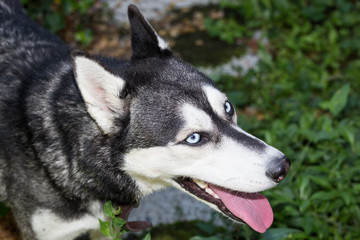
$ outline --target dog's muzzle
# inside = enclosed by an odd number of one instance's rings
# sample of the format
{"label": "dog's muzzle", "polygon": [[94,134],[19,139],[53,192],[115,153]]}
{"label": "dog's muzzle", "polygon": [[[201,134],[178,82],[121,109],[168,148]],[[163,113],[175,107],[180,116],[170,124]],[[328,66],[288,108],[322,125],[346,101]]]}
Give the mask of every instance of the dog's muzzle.
{"label": "dog's muzzle", "polygon": [[285,156],[278,160],[274,160],[269,164],[268,169],[266,172],[266,176],[273,180],[274,182],[278,183],[283,180],[286,176],[289,170],[291,164],[290,160],[286,157]]}

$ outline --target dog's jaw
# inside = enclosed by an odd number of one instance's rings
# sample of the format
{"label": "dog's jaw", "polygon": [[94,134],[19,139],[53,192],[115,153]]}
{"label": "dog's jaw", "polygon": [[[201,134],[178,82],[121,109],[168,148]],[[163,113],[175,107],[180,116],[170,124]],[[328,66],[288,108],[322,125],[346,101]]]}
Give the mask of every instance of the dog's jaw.
{"label": "dog's jaw", "polygon": [[273,221],[273,213],[270,205],[267,199],[259,193],[250,193],[238,192],[223,188],[200,180],[188,178],[176,178],[175,181],[181,189],[218,211],[223,213],[227,217],[236,222],[246,223],[256,231],[262,233],[266,231],[266,229],[270,227]]}

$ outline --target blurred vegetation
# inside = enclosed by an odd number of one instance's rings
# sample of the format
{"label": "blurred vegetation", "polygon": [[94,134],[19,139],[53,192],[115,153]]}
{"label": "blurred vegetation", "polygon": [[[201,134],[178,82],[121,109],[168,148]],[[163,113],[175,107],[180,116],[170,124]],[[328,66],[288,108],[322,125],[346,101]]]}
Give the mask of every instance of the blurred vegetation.
{"label": "blurred vegetation", "polygon": [[[360,239],[360,76],[360,2],[349,0],[247,0],[237,1],[225,0],[220,3],[226,15],[223,19],[207,19],[205,23],[208,31],[211,35],[230,43],[240,38],[252,37],[257,30],[261,30],[262,36],[269,40],[268,44],[259,45],[258,53],[260,57],[258,69],[249,72],[240,79],[226,76],[214,76],[217,83],[225,90],[239,111],[239,125],[284,152],[293,161],[289,175],[279,187],[265,192],[273,207],[275,218],[273,226],[260,238],[265,239]],[[240,234],[241,238],[248,239]]]}
{"label": "blurred vegetation", "polygon": [[76,42],[83,46],[89,45],[93,39],[94,34],[89,24],[93,24],[95,20],[95,13],[98,12],[94,6],[95,0],[83,0],[79,1],[75,0],[21,0],[23,5],[30,17],[52,32],[62,36],[63,38],[67,38],[66,31],[71,33],[74,39],[66,39],[72,42]]}

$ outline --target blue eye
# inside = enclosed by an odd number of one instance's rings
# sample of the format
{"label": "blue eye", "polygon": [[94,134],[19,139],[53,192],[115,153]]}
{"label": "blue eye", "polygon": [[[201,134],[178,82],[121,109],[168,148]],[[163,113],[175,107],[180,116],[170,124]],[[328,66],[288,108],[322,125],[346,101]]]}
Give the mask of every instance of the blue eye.
{"label": "blue eye", "polygon": [[232,105],[229,101],[226,101],[224,105],[224,108],[226,113],[231,116],[234,114],[234,109]]}
{"label": "blue eye", "polygon": [[187,143],[192,144],[196,144],[200,142],[201,138],[200,134],[198,133],[193,133],[193,134],[189,136],[186,140]]}

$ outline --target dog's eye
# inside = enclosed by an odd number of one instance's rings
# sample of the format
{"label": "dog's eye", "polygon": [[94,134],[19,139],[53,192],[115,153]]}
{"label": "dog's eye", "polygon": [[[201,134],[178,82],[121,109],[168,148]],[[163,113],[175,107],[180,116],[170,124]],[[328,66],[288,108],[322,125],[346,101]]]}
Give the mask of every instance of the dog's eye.
{"label": "dog's eye", "polygon": [[201,135],[198,133],[193,133],[193,134],[189,136],[186,140],[187,143],[191,144],[195,144],[199,143],[201,139]]}
{"label": "dog's eye", "polygon": [[233,116],[234,112],[234,108],[232,104],[228,101],[226,101],[224,105],[225,112],[230,116]]}

